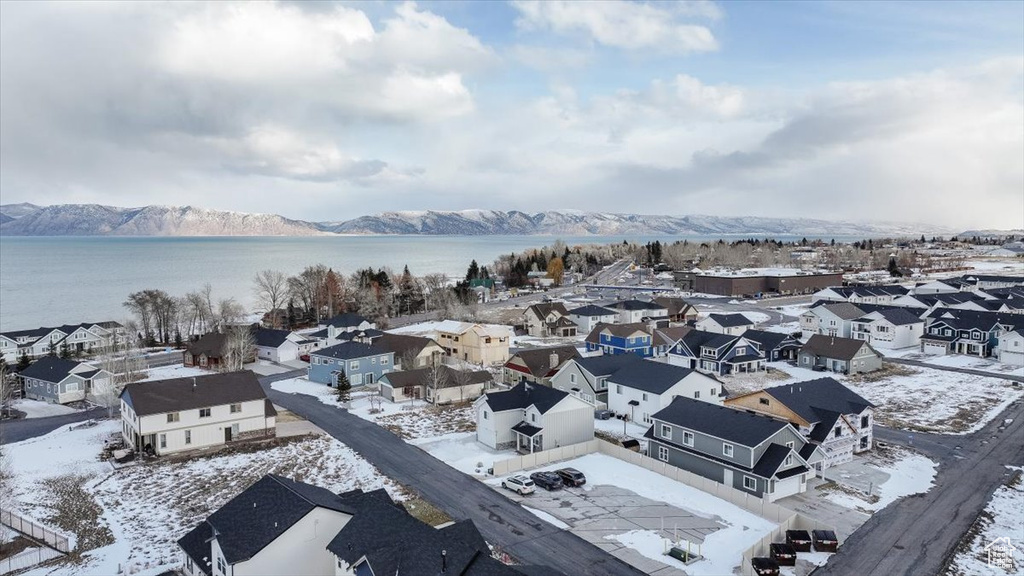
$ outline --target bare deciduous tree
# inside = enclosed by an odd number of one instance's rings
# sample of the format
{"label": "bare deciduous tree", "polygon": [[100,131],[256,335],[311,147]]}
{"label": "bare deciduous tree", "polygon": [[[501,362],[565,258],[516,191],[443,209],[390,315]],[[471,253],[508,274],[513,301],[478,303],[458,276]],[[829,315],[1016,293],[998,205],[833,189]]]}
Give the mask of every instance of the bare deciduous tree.
{"label": "bare deciduous tree", "polygon": [[[101,365],[102,369],[112,374],[106,383],[98,382],[94,383],[91,394],[98,403],[107,408],[108,412],[108,417],[112,417],[114,409],[119,405],[119,399],[121,392],[127,384],[142,378],[145,368],[145,364],[136,347],[137,341],[133,338],[127,338],[123,340],[114,339]],[[125,322],[126,327],[134,328],[131,322]]]}
{"label": "bare deciduous tree", "polygon": [[235,371],[242,370],[245,363],[252,360],[255,356],[255,340],[250,326],[235,325],[226,327],[224,333],[226,334],[224,355],[220,366],[222,371]]}
{"label": "bare deciduous tree", "polygon": [[288,290],[288,279],[286,275],[279,271],[267,269],[257,273],[254,279],[254,290],[261,305],[265,307],[270,314],[271,327],[279,328],[279,310],[286,302]]}

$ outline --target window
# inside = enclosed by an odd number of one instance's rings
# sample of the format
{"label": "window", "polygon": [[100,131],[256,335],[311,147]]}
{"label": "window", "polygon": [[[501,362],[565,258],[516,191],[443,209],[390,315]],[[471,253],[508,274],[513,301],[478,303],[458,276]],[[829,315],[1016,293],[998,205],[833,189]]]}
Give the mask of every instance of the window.
{"label": "window", "polygon": [[376,365],[378,359],[375,357],[371,359],[371,363],[372,365]]}
{"label": "window", "polygon": [[717,390],[716,388],[712,388],[710,391],[710,396],[713,397],[717,394]]}
{"label": "window", "polygon": [[349,369],[352,370],[358,370],[359,368],[359,362],[357,361],[350,361],[349,364]]}
{"label": "window", "polygon": [[570,374],[569,376],[569,380],[571,384],[575,384],[576,382],[576,374]]}
{"label": "window", "polygon": [[744,476],[743,481],[743,487],[748,490],[756,491],[757,487],[757,482],[755,478],[748,476]]}
{"label": "window", "polygon": [[658,446],[658,459],[662,461],[667,462],[669,457],[669,451],[667,447],[663,446]]}
{"label": "window", "polygon": [[624,393],[622,391],[622,386],[620,385],[616,385],[616,394],[622,395],[620,394]]}
{"label": "window", "polygon": [[694,393],[694,397],[695,399],[699,399],[700,397],[700,393],[699,391],[695,391]]}
{"label": "window", "polygon": [[642,400],[646,402],[647,400],[648,402],[648,395],[647,393],[643,393],[642,396]]}
{"label": "window", "polygon": [[735,353],[737,356],[741,356],[745,354],[745,347],[738,347],[735,349]]}
{"label": "window", "polygon": [[785,443],[786,447],[793,449],[794,447],[794,442],[792,441],[790,441]]}
{"label": "window", "polygon": [[840,437],[842,431],[841,426],[837,426],[834,430],[834,437]]}
{"label": "window", "polygon": [[219,573],[224,574],[226,574],[226,566],[223,558],[219,556],[218,555],[217,562],[217,566]]}
{"label": "window", "polygon": [[671,426],[662,424],[660,430],[661,430],[660,434],[662,438],[670,439],[672,430]]}
{"label": "window", "polygon": [[211,416],[211,409],[209,408],[203,408],[199,410],[199,417],[202,418],[206,418]]}
{"label": "window", "polygon": [[159,437],[159,445],[161,449],[166,448],[167,444],[166,439],[166,434],[160,434]]}
{"label": "window", "polygon": [[176,412],[172,413],[168,413],[167,416],[167,423],[171,423],[178,422],[180,419],[180,413]]}
{"label": "window", "polygon": [[692,447],[694,442],[694,437],[693,433],[684,430],[683,435],[683,445]]}
{"label": "window", "polygon": [[390,362],[388,358],[386,357],[381,357],[380,360],[380,364],[383,365],[389,365]]}
{"label": "window", "polygon": [[489,414],[485,409],[483,412],[483,418],[484,420],[488,420],[489,418]]}
{"label": "window", "polygon": [[189,430],[185,430],[185,443],[186,445],[191,444],[191,431]]}
{"label": "window", "polygon": [[724,456],[732,457],[734,453],[734,445],[727,443],[723,443],[722,451]]}
{"label": "window", "polygon": [[531,422],[536,422],[536,414],[531,414]]}
{"label": "window", "polygon": [[242,409],[241,404],[231,404],[230,407],[230,413],[238,413],[242,411]]}
{"label": "window", "polygon": [[861,428],[865,428],[869,426],[869,422],[870,420],[869,415],[865,415],[861,417],[861,422],[860,426]]}
{"label": "window", "polygon": [[72,382],[65,385],[65,392],[74,392],[79,391],[79,383],[75,382]]}
{"label": "window", "polygon": [[783,466],[788,466],[792,465],[793,459],[791,454],[787,455],[784,461]]}
{"label": "window", "polygon": [[759,399],[759,404],[767,406],[770,405],[770,400],[767,398],[763,397]]}

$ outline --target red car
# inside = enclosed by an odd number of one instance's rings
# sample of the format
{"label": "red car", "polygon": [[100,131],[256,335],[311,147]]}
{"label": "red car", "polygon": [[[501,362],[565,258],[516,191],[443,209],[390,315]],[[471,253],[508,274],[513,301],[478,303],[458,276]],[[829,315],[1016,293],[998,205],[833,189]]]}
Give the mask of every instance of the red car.
{"label": "red car", "polygon": [[310,355],[308,354],[302,354],[304,355],[300,355],[299,358],[301,361],[308,362],[310,361]]}

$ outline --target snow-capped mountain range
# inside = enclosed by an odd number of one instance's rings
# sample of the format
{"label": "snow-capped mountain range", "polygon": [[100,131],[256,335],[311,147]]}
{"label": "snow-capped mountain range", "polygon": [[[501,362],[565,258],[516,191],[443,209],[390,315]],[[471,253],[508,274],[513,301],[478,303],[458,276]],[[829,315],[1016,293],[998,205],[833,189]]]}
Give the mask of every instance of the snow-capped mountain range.
{"label": "snow-capped mountain range", "polygon": [[89,204],[69,204],[41,207],[29,204],[0,205],[0,235],[25,236],[110,235],[125,236],[298,236],[331,234],[518,235],[580,236],[593,235],[754,235],[863,236],[948,234],[956,232],[937,226],[884,222],[866,223],[793,218],[646,215],[558,210],[533,213],[489,210],[387,212],[343,221],[314,223],[290,219],[274,214],[253,214],[212,210],[194,207],[150,206],[135,208],[123,208]]}

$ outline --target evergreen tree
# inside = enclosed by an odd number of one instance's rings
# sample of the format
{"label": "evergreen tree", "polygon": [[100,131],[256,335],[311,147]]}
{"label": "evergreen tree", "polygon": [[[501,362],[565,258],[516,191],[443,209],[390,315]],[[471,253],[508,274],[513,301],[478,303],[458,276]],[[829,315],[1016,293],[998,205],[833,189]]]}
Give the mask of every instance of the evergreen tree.
{"label": "evergreen tree", "polygon": [[29,358],[27,354],[27,350],[23,349],[18,359],[16,366],[19,372],[23,370],[28,367],[31,363]]}
{"label": "evergreen tree", "polygon": [[336,389],[338,402],[347,402],[350,400],[352,387],[350,381],[344,373],[339,373],[337,380],[337,387]]}
{"label": "evergreen tree", "polygon": [[59,356],[63,359],[69,359],[71,356],[71,352],[67,343],[65,339],[62,343],[60,347],[60,352]]}
{"label": "evergreen tree", "polygon": [[51,341],[48,346],[47,349],[47,354],[50,356],[57,356],[57,348],[55,342]]}
{"label": "evergreen tree", "polygon": [[180,329],[176,329],[175,333],[174,344],[177,349],[181,349],[183,346],[183,339],[181,334]]}

